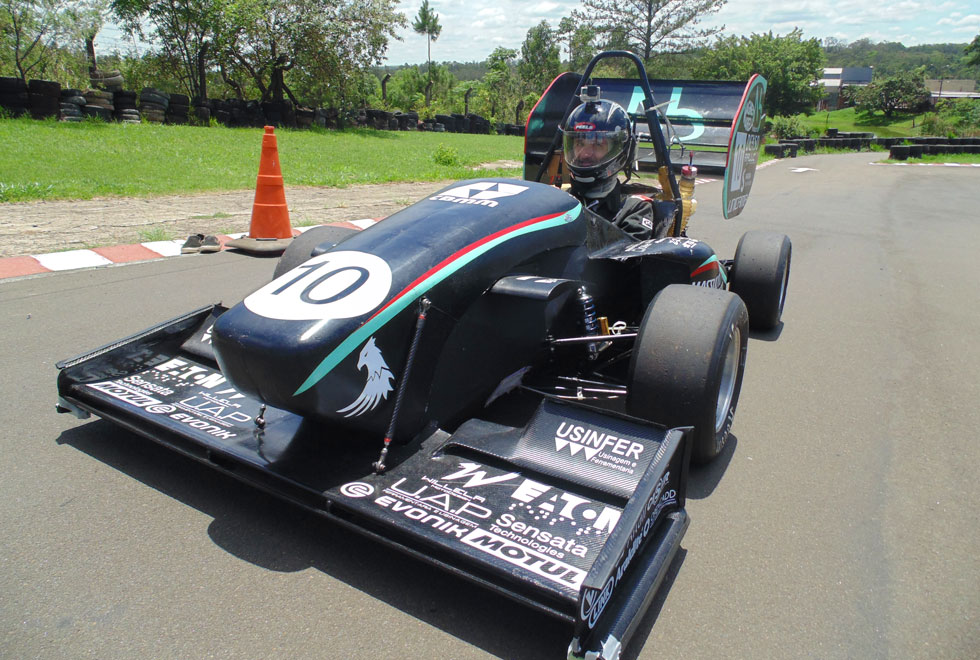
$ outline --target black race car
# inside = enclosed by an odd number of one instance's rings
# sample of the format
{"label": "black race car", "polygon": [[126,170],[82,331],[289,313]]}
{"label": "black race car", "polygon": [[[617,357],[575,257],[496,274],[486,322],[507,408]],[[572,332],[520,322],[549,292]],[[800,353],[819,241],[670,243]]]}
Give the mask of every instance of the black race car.
{"label": "black race car", "polygon": [[[649,81],[635,56],[617,53],[598,55],[578,82],[584,83],[601,58],[624,55],[637,62],[643,112],[657,166],[665,167],[670,185],[659,210],[675,219],[673,236],[638,243],[557,186],[530,180],[478,179],[454,184],[361,232],[326,226],[304,232],[284,253],[270,282],[230,309],[214,304],[60,364],[58,410],[87,417],[91,412],[519,602],[570,622],[573,632],[570,655],[617,658],[656,591],[689,523],[684,507],[688,462],[713,459],[726,443],[738,400],[750,327],[765,329],[779,324],[789,273],[790,245],[786,236],[751,231],[742,238],[733,261],[720,260],[707,244],[682,235],[680,197]],[[552,85],[529,119],[525,177],[545,178],[554,148],[536,151],[534,137],[554,122],[558,86]],[[743,160],[753,166],[756,153],[743,149]],[[564,98],[566,116],[578,99]]]}

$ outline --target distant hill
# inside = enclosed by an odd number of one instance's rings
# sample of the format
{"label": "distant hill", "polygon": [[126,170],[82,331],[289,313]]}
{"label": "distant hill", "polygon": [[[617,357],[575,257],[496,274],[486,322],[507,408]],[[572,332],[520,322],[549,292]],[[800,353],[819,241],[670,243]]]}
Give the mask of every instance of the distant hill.
{"label": "distant hill", "polygon": [[966,66],[964,52],[965,44],[957,43],[930,44],[915,46],[908,46],[895,42],[873,43],[866,38],[845,45],[838,42],[825,45],[824,50],[827,55],[827,67],[847,67],[872,66],[876,76],[889,77],[908,70],[925,67],[925,77],[933,79],[945,78],[968,79],[977,79],[980,74],[977,67]]}

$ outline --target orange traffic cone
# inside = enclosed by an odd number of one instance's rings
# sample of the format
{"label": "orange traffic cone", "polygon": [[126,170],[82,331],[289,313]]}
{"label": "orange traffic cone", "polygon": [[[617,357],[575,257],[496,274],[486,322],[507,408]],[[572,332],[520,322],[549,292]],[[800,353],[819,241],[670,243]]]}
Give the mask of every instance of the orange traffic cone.
{"label": "orange traffic cone", "polygon": [[290,225],[288,209],[285,198],[283,179],[280,166],[274,127],[265,125],[255,195],[249,233],[245,237],[229,241],[227,247],[262,253],[281,252],[288,246],[294,235]]}

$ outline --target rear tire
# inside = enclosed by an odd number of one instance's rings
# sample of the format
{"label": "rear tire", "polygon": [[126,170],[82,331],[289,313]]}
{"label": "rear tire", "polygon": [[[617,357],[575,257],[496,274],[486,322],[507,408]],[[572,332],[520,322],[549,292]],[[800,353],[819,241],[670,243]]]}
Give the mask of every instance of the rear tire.
{"label": "rear tire", "polygon": [[779,324],[784,306],[790,272],[791,244],[789,237],[778,233],[762,231],[752,231],[744,234],[738,243],[731,276],[730,290],[743,300],[748,310],[751,329],[756,330],[771,330]]}
{"label": "rear tire", "polygon": [[274,272],[273,279],[277,278],[310,259],[315,249],[326,243],[326,250],[360,231],[356,229],[336,226],[322,226],[307,230],[293,239],[280,258]]}
{"label": "rear tire", "polygon": [[692,460],[701,464],[714,459],[722,450],[728,438],[739,396],[744,370],[748,336],[748,313],[742,301],[730,292],[687,285],[670,285],[657,294],[648,307],[640,326],[630,362],[626,408],[629,414],[671,427],[692,426]]}

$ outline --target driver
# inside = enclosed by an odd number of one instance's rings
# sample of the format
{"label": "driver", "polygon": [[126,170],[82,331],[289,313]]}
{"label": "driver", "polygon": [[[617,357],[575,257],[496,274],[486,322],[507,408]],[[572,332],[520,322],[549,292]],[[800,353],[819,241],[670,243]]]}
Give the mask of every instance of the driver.
{"label": "driver", "polygon": [[599,99],[599,88],[595,86],[582,87],[580,98],[584,101],[571,112],[563,129],[563,157],[571,177],[571,193],[582,201],[586,208],[611,222],[636,239],[641,240],[666,236],[671,229],[671,218],[656,218],[654,200],[646,195],[624,195],[618,176],[620,171],[629,172],[635,149],[635,141],[629,116],[625,109],[617,103]]}

